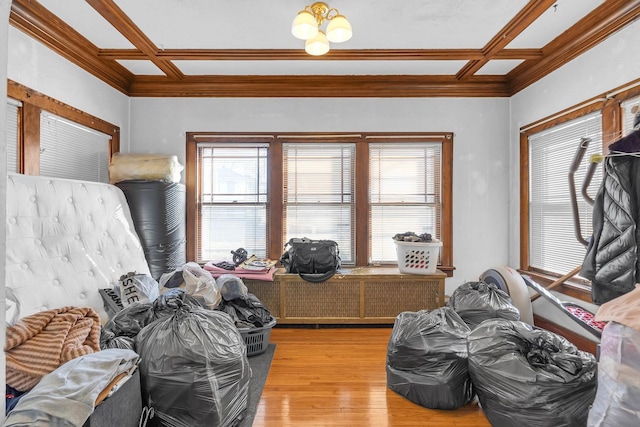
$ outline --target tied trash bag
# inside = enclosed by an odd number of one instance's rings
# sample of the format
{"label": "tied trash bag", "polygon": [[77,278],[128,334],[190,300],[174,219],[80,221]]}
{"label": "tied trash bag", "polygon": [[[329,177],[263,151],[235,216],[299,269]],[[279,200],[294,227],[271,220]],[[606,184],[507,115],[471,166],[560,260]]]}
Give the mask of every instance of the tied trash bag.
{"label": "tied trash bag", "polygon": [[640,400],[640,331],[616,322],[609,322],[604,328],[601,341],[598,368],[598,386],[594,402],[588,417],[588,427],[623,426],[640,426],[640,412],[637,407]]}
{"label": "tied trash bag", "polygon": [[594,399],[596,388],[596,360],[592,354],[579,350],[565,338],[543,329],[534,327],[523,322],[500,319],[491,319],[483,322],[470,333],[467,339],[468,344],[469,372],[484,413],[493,426],[506,427],[582,427],[586,425],[589,408]]}
{"label": "tied trash bag", "polygon": [[433,409],[456,409],[468,403],[474,395],[468,369],[466,337],[471,331],[463,320],[449,307],[443,307],[432,311],[406,312],[397,315],[387,350],[387,385],[393,391],[422,406]]}
{"label": "tied trash bag", "polygon": [[196,307],[191,307],[187,304],[174,311],[171,315],[162,318],[148,325],[136,336],[136,349],[141,358],[140,364],[143,393],[146,405],[154,408],[155,416],[149,420],[150,425],[160,426],[223,427],[236,425],[246,411],[250,373],[244,340],[228,315],[223,312]]}
{"label": "tied trash bag", "polygon": [[201,307],[199,301],[185,293],[184,289],[172,289],[161,295],[152,303],[141,303],[130,305],[117,313],[101,328],[100,345],[100,349],[113,348],[130,349],[135,351],[135,344],[134,339],[143,328],[158,319],[172,314],[181,307],[185,305],[192,307]]}
{"label": "tied trash bag", "polygon": [[447,305],[453,308],[468,325],[472,330],[484,320],[495,318],[501,318],[509,320],[520,320],[520,314],[518,308],[514,306],[509,296],[492,283],[481,282],[468,282],[461,285],[455,289],[450,298]]}

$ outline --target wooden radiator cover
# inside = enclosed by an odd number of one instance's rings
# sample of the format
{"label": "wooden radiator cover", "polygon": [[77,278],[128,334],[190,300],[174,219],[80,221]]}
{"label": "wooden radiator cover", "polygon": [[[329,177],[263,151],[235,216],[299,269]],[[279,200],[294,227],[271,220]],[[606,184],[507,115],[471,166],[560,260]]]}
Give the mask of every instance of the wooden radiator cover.
{"label": "wooden radiator cover", "polygon": [[275,274],[274,282],[242,279],[250,291],[268,308],[279,324],[393,324],[397,315],[404,311],[432,310],[444,305],[444,287],[446,274],[439,271],[430,275],[401,274],[397,268],[363,267],[342,270],[329,280],[321,283],[306,282],[296,274],[289,274],[279,271]]}

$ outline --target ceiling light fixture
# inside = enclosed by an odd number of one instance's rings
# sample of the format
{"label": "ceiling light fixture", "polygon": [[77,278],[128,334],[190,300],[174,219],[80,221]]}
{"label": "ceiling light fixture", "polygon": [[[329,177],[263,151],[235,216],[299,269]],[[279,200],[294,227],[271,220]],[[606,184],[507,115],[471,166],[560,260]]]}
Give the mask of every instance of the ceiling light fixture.
{"label": "ceiling light fixture", "polygon": [[[292,26],[292,33],[295,37],[306,41],[305,46],[305,51],[311,55],[318,56],[326,54],[330,49],[329,42],[338,43],[344,42],[348,40],[352,37],[352,30],[351,25],[345,17],[339,13],[338,9],[330,8],[325,2],[316,2],[300,11],[293,21]],[[325,20],[329,21],[325,33],[320,28],[322,24]]]}

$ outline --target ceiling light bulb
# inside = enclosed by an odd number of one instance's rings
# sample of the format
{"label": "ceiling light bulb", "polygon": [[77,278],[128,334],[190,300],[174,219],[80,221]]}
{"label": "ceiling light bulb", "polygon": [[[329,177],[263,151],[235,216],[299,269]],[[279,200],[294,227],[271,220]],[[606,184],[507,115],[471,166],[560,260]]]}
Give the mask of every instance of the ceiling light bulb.
{"label": "ceiling light bulb", "polygon": [[330,47],[329,43],[324,33],[319,30],[316,36],[311,39],[307,40],[305,44],[305,50],[308,54],[316,56],[324,55],[329,51]]}
{"label": "ceiling light bulb", "polygon": [[315,18],[312,14],[306,11],[301,11],[294,19],[292,25],[292,33],[295,37],[299,39],[306,40],[310,39],[317,35],[318,31],[318,23]]}
{"label": "ceiling light bulb", "polygon": [[346,18],[342,15],[337,15],[332,18],[327,27],[327,31],[326,36],[328,40],[332,42],[339,43],[344,42],[348,40],[352,37],[352,28],[350,24]]}

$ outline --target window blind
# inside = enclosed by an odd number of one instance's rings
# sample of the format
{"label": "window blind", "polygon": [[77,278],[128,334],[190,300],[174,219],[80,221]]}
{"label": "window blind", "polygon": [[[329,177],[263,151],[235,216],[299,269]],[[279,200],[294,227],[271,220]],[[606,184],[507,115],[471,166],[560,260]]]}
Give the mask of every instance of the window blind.
{"label": "window blind", "polygon": [[213,260],[218,261],[233,259],[230,251],[242,247],[250,254],[254,254],[259,257],[266,257],[268,229],[268,172],[267,168],[269,151],[266,143],[231,143],[221,144],[198,142],[198,211],[199,215],[197,252],[199,261]]}
{"label": "window blind", "polygon": [[19,172],[18,154],[19,144],[19,132],[18,128],[19,122],[18,115],[21,104],[20,102],[12,99],[7,99],[7,120],[6,124],[7,134],[7,172]]}
{"label": "window blind", "polygon": [[355,190],[355,143],[283,143],[284,199],[284,220],[285,242],[294,237],[307,237],[313,239],[328,239],[337,241],[341,257],[343,264],[351,264],[355,262],[354,256]]}
{"label": "window blind", "polygon": [[369,144],[369,154],[370,242],[371,248],[370,263],[397,262],[393,235],[409,231],[418,234],[428,233],[437,238],[441,237],[442,190],[441,185],[441,159],[442,145],[438,143],[408,143],[398,142]]}
{"label": "window blind", "polygon": [[[586,249],[576,238],[569,185],[569,172],[582,138],[590,139],[584,158],[574,176],[576,187],[581,230],[581,234],[586,240],[592,235],[592,206],[584,200],[580,193],[591,155],[602,152],[601,112],[597,112],[562,124],[533,135],[529,136],[529,161],[530,165],[529,200],[529,262],[531,267],[547,272],[564,275],[583,263]],[[589,187],[588,194],[594,197],[602,180],[602,167],[598,167]]]}
{"label": "window blind", "polygon": [[629,134],[633,129],[633,124],[635,120],[636,114],[640,114],[640,97],[636,97],[626,101],[621,104],[623,124],[623,129],[622,136]]}
{"label": "window blind", "polygon": [[108,171],[110,144],[110,136],[42,111],[41,116],[40,155],[40,175],[47,176],[109,183]]}

